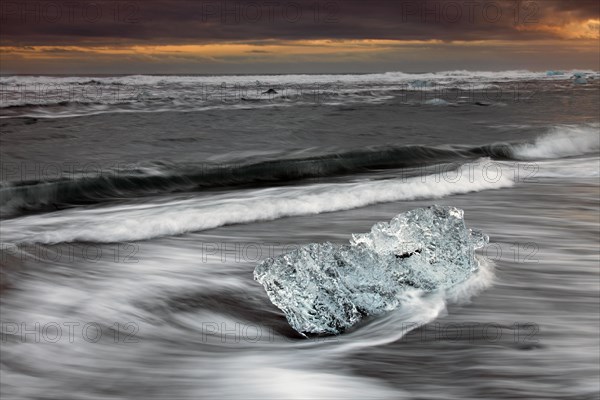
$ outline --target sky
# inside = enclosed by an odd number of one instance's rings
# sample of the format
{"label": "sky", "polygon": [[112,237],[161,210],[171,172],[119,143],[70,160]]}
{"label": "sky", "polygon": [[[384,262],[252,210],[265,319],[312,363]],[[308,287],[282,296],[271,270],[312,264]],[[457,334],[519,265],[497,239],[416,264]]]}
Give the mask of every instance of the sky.
{"label": "sky", "polygon": [[429,72],[453,70],[503,70],[600,69],[600,2],[584,0],[491,1],[413,0],[240,0],[233,1],[173,0],[49,1],[3,0],[0,4],[0,74],[207,74],[336,73],[401,71],[406,72]]}

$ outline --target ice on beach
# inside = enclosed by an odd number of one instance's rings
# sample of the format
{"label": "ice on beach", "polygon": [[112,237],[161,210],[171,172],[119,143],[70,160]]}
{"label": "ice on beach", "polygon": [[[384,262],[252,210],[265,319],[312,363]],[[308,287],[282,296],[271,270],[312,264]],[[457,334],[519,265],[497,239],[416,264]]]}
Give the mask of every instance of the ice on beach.
{"label": "ice on beach", "polygon": [[430,105],[449,105],[450,103],[445,100],[438,98],[435,98],[425,101],[425,104]]}
{"label": "ice on beach", "polygon": [[586,74],[581,72],[575,72],[572,77],[574,79],[574,83],[579,84],[587,84],[588,82]]}
{"label": "ice on beach", "polygon": [[452,207],[433,206],[399,214],[389,222],[380,222],[374,225],[369,233],[352,235],[349,245],[336,245],[331,243],[309,244],[289,253],[265,260],[257,266],[254,272],[254,278],[263,285],[271,301],[284,312],[290,325],[299,333],[328,334],[338,334],[360,321],[363,317],[381,314],[399,308],[401,293],[409,288],[416,288],[426,291],[449,288],[469,278],[479,268],[473,250],[484,246],[488,240],[486,235],[466,228],[462,210]]}
{"label": "ice on beach", "polygon": [[557,76],[564,75],[564,72],[562,71],[557,71],[549,70],[551,71],[547,71],[546,74],[548,76]]}
{"label": "ice on beach", "polygon": [[433,86],[435,86],[435,82],[431,82],[426,80],[413,80],[408,83],[414,88],[423,88]]}

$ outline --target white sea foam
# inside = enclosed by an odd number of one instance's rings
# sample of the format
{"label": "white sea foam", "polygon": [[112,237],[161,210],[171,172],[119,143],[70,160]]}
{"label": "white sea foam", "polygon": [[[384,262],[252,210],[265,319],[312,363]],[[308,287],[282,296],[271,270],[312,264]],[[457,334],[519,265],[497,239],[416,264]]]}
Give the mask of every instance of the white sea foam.
{"label": "white sea foam", "polygon": [[572,125],[556,126],[547,134],[538,138],[532,143],[518,145],[513,147],[513,157],[519,159],[527,160],[538,159],[547,159],[583,155],[596,152],[600,149],[600,124],[590,124],[573,126]]}
{"label": "white sea foam", "polygon": [[400,339],[411,331],[432,321],[446,313],[446,305],[451,304],[461,304],[469,302],[471,298],[492,285],[494,278],[494,264],[478,256],[479,268],[469,279],[451,288],[424,295],[422,290],[414,289],[408,289],[403,294],[400,308],[373,320],[369,323],[350,333],[337,337],[337,346],[331,346],[327,351],[333,355],[343,355],[350,351],[355,351],[374,346],[379,346],[394,342]]}
{"label": "white sea foam", "polygon": [[[299,104],[308,97],[315,101],[328,104],[337,104],[342,101],[336,97],[342,95],[344,103],[355,101],[384,101],[391,91],[403,90],[438,91],[443,88],[451,88],[469,90],[481,90],[491,88],[500,82],[512,82],[538,80],[550,81],[569,80],[575,71],[549,76],[544,72],[535,72],[523,70],[493,72],[487,71],[450,71],[418,74],[399,72],[368,74],[321,74],[190,76],[161,76],[139,75],[100,77],[6,76],[0,78],[2,97],[0,107],[47,105],[62,109],[49,112],[43,109],[27,110],[28,115],[33,115],[39,118],[65,117],[103,113],[102,104],[131,112],[144,112],[152,102],[154,111],[166,110],[181,111],[218,104],[225,107],[240,103],[247,107],[249,103],[242,101],[242,97],[252,100],[260,100],[262,103],[253,103],[252,107],[270,100],[280,104]],[[600,76],[596,71],[577,71],[591,78]],[[275,88],[279,93],[264,95],[265,90]],[[17,111],[13,110],[3,117],[13,117]]]}
{"label": "white sea foam", "polygon": [[536,162],[537,170],[531,175],[534,179],[538,177],[543,178],[569,178],[573,179],[582,178],[582,179],[597,178],[600,176],[600,157],[596,156],[589,157],[567,158],[556,160],[547,160]]}
{"label": "white sea foam", "polygon": [[463,165],[458,171],[420,177],[333,184],[324,184],[242,191],[216,196],[138,204],[130,204],[89,209],[76,209],[11,219],[4,222],[0,228],[3,241],[9,243],[54,243],[78,241],[105,242],[134,241],[204,230],[231,224],[272,220],[284,217],[316,214],[357,208],[377,203],[419,199],[436,199],[451,195],[513,186],[512,174],[488,171],[487,164],[483,162]]}
{"label": "white sea foam", "polygon": [[408,82],[418,80],[454,81],[459,80],[486,81],[512,81],[536,79],[552,80],[569,79],[575,72],[598,77],[598,71],[566,71],[564,75],[556,76],[549,76],[544,72],[521,70],[493,71],[478,71],[456,70],[428,73],[408,73],[397,71],[383,73],[361,74],[296,74],[274,75],[213,75],[209,76],[189,75],[174,75],[168,76],[146,75],[135,75],[104,77],[81,76],[77,77],[31,76],[4,76],[1,81],[4,85],[17,84],[37,84],[41,85],[68,84],[77,84],[95,81],[101,84],[124,85],[134,85],[197,84],[201,83],[212,84],[220,84],[225,81],[234,84],[264,83],[269,84],[337,83],[395,83],[399,81]]}

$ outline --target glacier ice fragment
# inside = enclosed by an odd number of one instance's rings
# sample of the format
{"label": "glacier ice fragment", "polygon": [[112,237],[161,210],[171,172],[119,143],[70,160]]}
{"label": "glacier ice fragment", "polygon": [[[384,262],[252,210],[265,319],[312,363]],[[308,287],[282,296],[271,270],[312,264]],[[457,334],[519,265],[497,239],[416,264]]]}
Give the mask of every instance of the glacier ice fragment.
{"label": "glacier ice fragment", "polygon": [[447,105],[451,104],[447,101],[439,98],[435,98],[425,101],[425,104],[430,105]]}
{"label": "glacier ice fragment", "polygon": [[264,260],[255,269],[253,278],[263,285],[272,303],[282,310],[291,326],[300,333],[327,334],[338,334],[360,321],[365,316],[377,315],[398,308],[402,292],[408,288],[417,288],[427,291],[448,288],[466,280],[479,268],[473,250],[484,246],[489,238],[478,231],[467,229],[463,219],[463,211],[453,207],[432,206],[399,214],[389,222],[377,222],[369,233],[353,234],[349,245],[336,245],[328,242],[320,244],[309,244],[286,254]]}

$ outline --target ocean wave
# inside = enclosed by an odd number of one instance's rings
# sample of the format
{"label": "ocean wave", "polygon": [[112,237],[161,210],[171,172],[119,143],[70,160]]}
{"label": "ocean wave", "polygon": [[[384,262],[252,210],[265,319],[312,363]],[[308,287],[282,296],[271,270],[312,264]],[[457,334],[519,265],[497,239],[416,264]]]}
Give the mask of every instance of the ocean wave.
{"label": "ocean wave", "polygon": [[290,84],[319,83],[333,83],[372,84],[422,81],[435,80],[457,82],[484,81],[493,82],[527,80],[552,80],[569,79],[576,73],[597,77],[600,72],[591,70],[576,70],[566,71],[561,75],[548,75],[546,71],[513,70],[497,71],[479,71],[455,70],[427,73],[409,73],[398,71],[393,71],[382,73],[348,74],[296,74],[274,75],[128,75],[104,77],[89,76],[69,77],[43,76],[3,76],[0,80],[3,85],[20,84],[69,84],[96,85],[107,84],[114,85],[118,84],[165,85],[173,84],[192,85],[200,83],[219,84],[225,81],[233,84],[264,83],[272,86]]}
{"label": "ocean wave", "polygon": [[110,101],[80,101],[58,100],[52,100],[36,103],[32,103],[8,104],[0,105],[0,109],[11,111],[30,111],[33,109],[62,108],[69,107],[73,108],[78,107],[108,105],[120,105],[131,104],[131,101],[116,100]]}
{"label": "ocean wave", "polygon": [[451,195],[508,187],[514,184],[509,174],[496,175],[489,179],[484,163],[465,165],[465,173],[457,175],[458,179],[449,179],[441,174],[401,179],[381,180],[334,184],[318,184],[296,187],[271,188],[236,192],[206,197],[160,202],[111,206],[92,209],[74,209],[5,220],[0,229],[3,241],[14,244],[25,243],[55,243],[81,241],[109,243],[123,241],[135,241],[210,229],[226,225],[272,220],[285,217],[317,214],[352,209],[378,203],[420,199],[436,199]]}
{"label": "ocean wave", "polygon": [[[574,126],[555,126],[549,132],[530,143],[499,143],[470,148],[465,146],[444,147],[422,146],[374,147],[361,150],[326,154],[319,156],[299,158],[284,158],[249,162],[217,164],[171,165],[164,163],[105,171],[97,176],[83,176],[49,180],[34,180],[22,182],[2,182],[0,189],[0,212],[4,217],[18,215],[24,212],[51,211],[71,206],[95,204],[109,201],[170,193],[199,191],[214,188],[260,186],[270,184],[283,184],[308,179],[360,174],[380,170],[418,168],[413,174],[427,173],[427,166],[448,163],[447,172],[463,163],[486,157],[500,161],[510,160],[519,162],[538,161],[565,157],[584,156],[597,153],[600,148],[599,124]],[[597,176],[594,160],[556,163],[551,166],[539,164],[543,168],[539,177],[592,177]],[[402,175],[410,173],[405,170]]]}
{"label": "ocean wave", "polygon": [[512,157],[516,159],[530,160],[535,159],[547,159],[581,155],[596,152],[600,149],[600,124],[591,124],[588,126],[562,126],[554,127],[549,134],[540,137],[533,143],[526,143],[512,147]]}
{"label": "ocean wave", "polygon": [[587,157],[567,158],[555,160],[546,160],[538,162],[536,170],[532,175],[536,178],[568,178],[573,179],[584,178],[596,178],[600,176],[600,157],[596,156],[591,157]]}
{"label": "ocean wave", "polygon": [[[141,112],[152,105],[154,111],[161,110],[166,103],[168,111],[201,110],[200,105],[219,105],[226,108],[234,104],[243,104],[247,107],[254,103],[275,102],[279,104],[302,104],[306,103],[337,104],[340,97],[345,102],[363,102],[384,101],[392,96],[405,96],[407,91],[486,90],[511,82],[536,81],[569,82],[574,73],[593,79],[600,75],[593,71],[567,71],[562,75],[548,75],[544,72],[520,71],[491,72],[478,71],[451,71],[419,74],[398,72],[367,74],[266,75],[178,76],[132,75],[104,77],[7,76],[0,77],[2,87],[2,101],[0,107],[4,113],[3,118],[17,118],[27,116],[45,118],[72,117],[71,113],[57,113],[54,117],[41,112],[32,114],[28,107],[33,104],[51,105],[66,101],[74,104],[79,103],[84,110],[73,115],[94,115],[98,110],[86,109],[85,102],[94,102],[109,105],[114,109],[124,108],[129,112]],[[130,109],[121,105],[125,102],[141,101],[146,108]],[[9,108],[22,105],[23,109]],[[276,90],[268,95],[270,89]]]}
{"label": "ocean wave", "polygon": [[589,154],[597,153],[600,149],[600,124],[596,123],[582,125],[560,125],[552,127],[548,131],[531,142],[507,143],[496,143],[471,150],[475,153],[501,160],[530,161],[577,156],[583,156]]}
{"label": "ocean wave", "polygon": [[189,191],[211,188],[254,185],[270,183],[283,183],[310,178],[320,178],[371,171],[377,169],[402,168],[478,158],[465,150],[419,146],[407,146],[395,148],[372,148],[366,150],[331,154],[315,157],[267,160],[253,163],[214,165],[209,164],[181,166],[163,164],[147,167],[124,168],[106,172],[98,176],[83,176],[51,181],[29,181],[11,184],[3,182],[3,187],[0,187],[0,209],[5,216],[24,211],[51,210],[69,205],[92,204],[110,200],[156,194]]}

